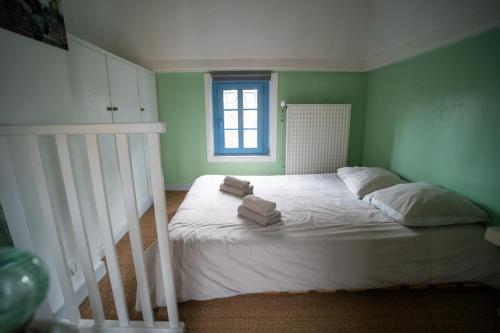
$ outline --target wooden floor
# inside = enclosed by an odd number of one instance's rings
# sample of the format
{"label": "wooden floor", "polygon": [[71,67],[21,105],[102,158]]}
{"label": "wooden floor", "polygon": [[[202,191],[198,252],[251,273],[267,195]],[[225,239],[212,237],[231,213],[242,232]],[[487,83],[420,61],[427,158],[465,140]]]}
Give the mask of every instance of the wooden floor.
{"label": "wooden floor", "polygon": [[[207,301],[192,301],[179,303],[180,318],[186,325],[187,332],[500,332],[500,318],[497,314],[497,307],[500,307],[500,292],[491,288],[481,287],[470,288],[442,286],[428,289],[411,289],[321,293],[315,292],[291,294],[287,293],[246,295]],[[118,242],[117,248],[130,317],[136,320],[142,319],[141,314],[134,311],[136,281],[132,260],[128,234]],[[107,319],[117,319],[108,274],[100,281],[99,286]],[[154,223],[154,213],[151,208],[141,219],[141,227],[145,249],[157,238]],[[170,219],[184,197],[186,192],[167,192],[167,204]],[[83,318],[92,318],[88,297],[79,307]],[[160,320],[167,320],[166,308],[155,310],[155,319]]]}

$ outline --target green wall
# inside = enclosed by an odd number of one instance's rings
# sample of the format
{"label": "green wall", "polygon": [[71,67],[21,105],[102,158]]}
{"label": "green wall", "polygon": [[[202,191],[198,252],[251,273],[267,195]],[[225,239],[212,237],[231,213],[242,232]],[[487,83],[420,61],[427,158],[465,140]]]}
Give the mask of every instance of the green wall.
{"label": "green wall", "polygon": [[[411,181],[426,181],[441,185],[464,195],[484,207],[500,225],[500,28],[465,41],[366,73],[322,72],[279,72],[278,101],[284,100],[288,103],[353,103],[348,161],[349,165],[368,165],[388,167]],[[204,95],[203,73],[157,73],[158,98],[160,119],[168,124],[167,134],[162,136],[163,163],[167,184],[186,184],[203,174],[281,174],[285,171],[283,146],[284,124],[278,115],[277,161],[272,163],[208,163],[206,157]]]}
{"label": "green wall", "polygon": [[365,133],[363,149],[363,164],[388,167],[411,181],[425,181],[440,185],[462,194],[485,208],[494,217],[496,224],[500,223],[500,28],[459,43],[417,57],[370,72],[367,79],[367,104]]}
{"label": "green wall", "polygon": [[[276,162],[230,163],[208,163],[206,155],[205,112],[204,99],[204,84],[203,73],[161,73],[156,75],[159,110],[159,120],[166,122],[168,127],[166,134],[162,136],[162,152],[164,171],[167,184],[185,184],[190,183],[200,175],[209,174],[250,174],[261,175],[282,174],[284,170],[284,156],[283,147],[284,125],[278,114],[277,145],[277,157]],[[366,73],[320,72],[279,72],[278,77],[278,102],[284,100],[288,103],[352,103],[351,126],[348,163],[352,165],[361,163],[362,152],[366,88]]]}

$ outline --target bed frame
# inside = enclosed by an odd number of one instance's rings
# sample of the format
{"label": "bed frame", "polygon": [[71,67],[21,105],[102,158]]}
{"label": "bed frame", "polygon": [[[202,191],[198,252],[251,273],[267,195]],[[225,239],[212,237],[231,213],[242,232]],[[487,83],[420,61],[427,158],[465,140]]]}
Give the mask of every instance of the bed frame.
{"label": "bed frame", "polygon": [[430,284],[428,285],[404,285],[391,287],[370,289],[362,289],[364,288],[356,289],[328,289],[308,290],[286,291],[270,291],[262,294],[293,294],[316,293],[336,293],[349,292],[347,293],[356,292],[385,291],[417,290],[430,289],[446,289],[475,288],[490,288],[482,284],[473,282],[458,282],[456,283]]}
{"label": "bed frame", "polygon": [[[110,124],[56,125],[34,126],[0,126],[0,147],[4,150],[7,146],[6,136],[21,136],[27,145],[33,174],[33,182],[38,195],[42,209],[41,221],[49,233],[52,253],[68,316],[63,320],[83,332],[182,332],[184,326],[179,319],[170,254],[164,181],[160,157],[160,133],[166,132],[166,125],[162,123]],[[145,268],[143,248],[136,202],[128,135],[134,133],[144,134],[147,138],[148,155],[156,224],[161,260],[162,281],[165,287],[169,321],[154,321],[149,285]],[[110,134],[115,136],[123,195],[140,300],[144,321],[130,321],[128,313],[118,261],[115,249],[102,173],[98,139],[99,134]],[[105,319],[104,313],[93,264],[75,181],[67,137],[74,135],[84,135],[91,179],[91,187],[96,207],[99,227],[103,240],[106,258],[118,319],[117,321]],[[81,319],[65,251],[62,243],[60,226],[55,222],[54,213],[44,172],[38,139],[39,135],[55,137],[58,158],[62,173],[62,179],[77,248],[78,259],[83,271],[85,283],[89,296],[94,320]],[[1,159],[0,168],[13,170],[9,154]],[[25,248],[22,244],[14,244],[18,247]],[[13,180],[11,187],[17,186]],[[17,187],[10,190],[18,192]]]}

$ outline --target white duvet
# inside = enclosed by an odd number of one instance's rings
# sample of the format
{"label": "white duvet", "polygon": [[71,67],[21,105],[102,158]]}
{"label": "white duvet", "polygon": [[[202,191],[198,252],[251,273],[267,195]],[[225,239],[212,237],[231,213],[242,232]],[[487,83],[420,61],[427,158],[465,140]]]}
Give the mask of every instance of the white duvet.
{"label": "white duvet", "polygon": [[[500,287],[500,251],[483,239],[485,229],[478,225],[470,225],[424,228],[410,228],[393,221],[352,194],[335,174],[291,176],[245,176],[255,187],[255,194],[265,199],[275,201],[282,214],[282,222],[268,227],[263,227],[238,217],[237,209],[242,199],[217,191],[224,176],[203,176],[197,179],[169,225],[177,297],[181,300],[203,300],[257,292],[333,289],[377,288],[400,285],[411,285],[470,281]],[[160,269],[156,243],[145,253],[155,305],[165,305],[163,287],[159,274]]]}

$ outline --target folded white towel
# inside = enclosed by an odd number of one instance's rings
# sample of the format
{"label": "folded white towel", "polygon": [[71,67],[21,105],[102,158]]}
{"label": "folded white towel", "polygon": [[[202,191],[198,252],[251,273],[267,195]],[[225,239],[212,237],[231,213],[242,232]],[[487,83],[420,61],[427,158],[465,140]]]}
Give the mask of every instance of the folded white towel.
{"label": "folded white towel", "polygon": [[243,197],[252,193],[253,193],[253,186],[251,185],[247,188],[244,189],[235,187],[224,183],[220,185],[220,191],[232,194],[241,197]]}
{"label": "folded white towel", "polygon": [[242,180],[238,178],[230,176],[226,176],[224,179],[224,183],[232,186],[235,187],[243,189],[246,189],[250,187],[250,182],[248,181]]}
{"label": "folded white towel", "polygon": [[263,226],[268,226],[276,223],[280,221],[281,219],[281,212],[275,210],[271,215],[267,216],[267,217],[257,213],[254,211],[249,209],[242,205],[241,204],[238,208],[238,214],[243,217],[248,219]]}
{"label": "folded white towel", "polygon": [[266,217],[272,215],[274,212],[276,208],[276,203],[266,200],[254,195],[248,195],[244,197],[243,202],[243,206],[260,214]]}

